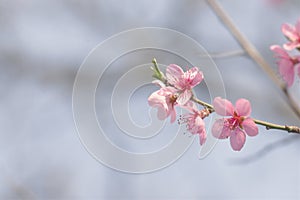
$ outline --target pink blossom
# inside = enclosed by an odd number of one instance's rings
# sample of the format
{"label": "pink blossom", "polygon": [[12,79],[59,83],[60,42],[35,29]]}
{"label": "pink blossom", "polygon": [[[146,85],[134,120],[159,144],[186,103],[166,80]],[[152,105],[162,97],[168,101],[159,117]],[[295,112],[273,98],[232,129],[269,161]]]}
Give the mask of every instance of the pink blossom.
{"label": "pink blossom", "polygon": [[212,128],[212,133],[216,138],[223,139],[230,137],[231,148],[236,151],[240,151],[244,145],[246,138],[246,134],[249,136],[256,136],[258,133],[258,128],[253,120],[249,117],[251,113],[251,106],[249,101],[245,99],[240,99],[236,101],[235,108],[231,102],[225,99],[219,97],[215,97],[213,104],[216,113],[222,116],[229,116],[229,118],[224,118],[216,120]]}
{"label": "pink blossom", "polygon": [[300,56],[295,57],[291,57],[286,51],[279,46],[278,45],[274,45],[269,48],[276,54],[276,56],[278,59],[277,64],[279,68],[279,72],[283,79],[287,84],[289,88],[293,83],[294,81],[295,69],[293,69],[298,67],[298,74],[300,78],[299,69]]}
{"label": "pink blossom", "polygon": [[268,3],[275,6],[278,6],[285,2],[287,0],[267,0]]}
{"label": "pink blossom", "polygon": [[205,124],[203,120],[203,118],[204,118],[210,114],[208,110],[202,110],[200,111],[198,110],[196,105],[192,102],[188,102],[186,106],[183,107],[190,111],[190,113],[185,114],[181,116],[181,123],[186,123],[188,131],[193,134],[199,134],[200,145],[202,145],[205,143],[206,139],[206,135]]}
{"label": "pink blossom", "polygon": [[168,83],[178,89],[179,95],[177,99],[177,103],[180,105],[184,105],[189,101],[192,96],[192,92],[191,89],[200,83],[203,79],[203,73],[196,67],[194,67],[185,72],[178,65],[172,64],[167,67],[166,72],[166,76]]}
{"label": "pink blossom", "polygon": [[177,98],[176,89],[172,87],[165,87],[163,83],[159,81],[154,81],[154,83],[159,85],[161,86],[160,90],[153,92],[148,98],[148,103],[149,105],[158,109],[157,115],[158,119],[163,120],[170,116],[171,116],[171,123],[173,123],[176,119],[176,111],[174,107],[175,107]]}
{"label": "pink blossom", "polygon": [[300,48],[300,18],[299,18],[295,26],[288,24],[283,24],[281,29],[283,33],[289,40],[290,41],[282,46],[287,50],[292,50],[296,48]]}

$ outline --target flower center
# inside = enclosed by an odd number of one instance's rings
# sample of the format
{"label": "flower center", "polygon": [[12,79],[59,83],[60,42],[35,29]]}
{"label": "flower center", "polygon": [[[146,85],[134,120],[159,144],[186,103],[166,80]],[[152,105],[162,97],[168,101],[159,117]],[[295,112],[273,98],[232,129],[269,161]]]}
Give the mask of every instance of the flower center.
{"label": "flower center", "polygon": [[244,119],[244,117],[240,116],[239,116],[235,111],[234,114],[232,118],[227,119],[228,127],[232,130],[236,129],[239,125],[240,128],[242,128],[242,123]]}
{"label": "flower center", "polygon": [[295,65],[299,63],[298,59],[296,58],[291,58],[292,63]]}

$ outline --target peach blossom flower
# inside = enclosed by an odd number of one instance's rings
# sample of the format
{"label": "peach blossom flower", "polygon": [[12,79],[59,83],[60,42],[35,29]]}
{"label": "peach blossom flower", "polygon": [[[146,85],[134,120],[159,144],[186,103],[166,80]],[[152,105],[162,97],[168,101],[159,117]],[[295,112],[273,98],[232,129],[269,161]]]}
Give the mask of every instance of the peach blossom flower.
{"label": "peach blossom flower", "polygon": [[186,106],[183,107],[190,111],[190,113],[185,114],[181,116],[179,123],[186,123],[187,129],[190,133],[199,135],[200,145],[202,145],[205,143],[206,139],[206,135],[205,124],[203,120],[203,118],[209,115],[210,114],[208,110],[198,110],[196,105],[192,102],[188,102]]}
{"label": "peach blossom flower", "polygon": [[166,72],[166,76],[168,83],[178,89],[179,94],[177,99],[177,103],[180,105],[184,105],[189,101],[192,96],[192,88],[199,84],[203,79],[203,73],[196,67],[194,67],[185,72],[178,65],[172,64],[167,67]]}
{"label": "peach blossom flower", "polygon": [[171,116],[171,123],[173,123],[176,119],[176,111],[174,107],[177,105],[177,101],[176,103],[177,98],[176,89],[172,87],[165,87],[163,83],[159,81],[154,81],[154,83],[159,85],[162,86],[159,90],[152,93],[148,98],[148,104],[152,107],[154,107],[158,109],[157,115],[158,119],[163,120],[170,116]]}
{"label": "peach blossom flower", "polygon": [[245,99],[238,99],[234,107],[231,102],[225,99],[219,98],[221,97],[216,97],[213,102],[214,110],[215,108],[216,113],[222,116],[229,116],[229,118],[224,118],[216,120],[212,128],[212,133],[214,137],[221,139],[225,139],[230,137],[230,141],[232,149],[239,152],[244,145],[246,138],[246,134],[249,136],[254,136],[258,134],[258,128],[254,121],[249,117],[251,112],[251,106],[249,101]]}
{"label": "peach blossom flower", "polygon": [[287,38],[290,41],[282,46],[287,50],[292,50],[296,48],[300,48],[300,18],[299,18],[295,26],[288,24],[283,24],[281,28],[283,33]]}
{"label": "peach blossom flower", "polygon": [[287,83],[288,87],[289,87],[293,84],[294,80],[295,72],[295,68],[298,68],[298,74],[300,78],[300,68],[299,70],[300,62],[300,56],[291,57],[286,51],[279,46],[278,45],[274,45],[269,48],[275,53],[275,55],[278,59],[277,64],[279,68],[279,72],[285,82]]}

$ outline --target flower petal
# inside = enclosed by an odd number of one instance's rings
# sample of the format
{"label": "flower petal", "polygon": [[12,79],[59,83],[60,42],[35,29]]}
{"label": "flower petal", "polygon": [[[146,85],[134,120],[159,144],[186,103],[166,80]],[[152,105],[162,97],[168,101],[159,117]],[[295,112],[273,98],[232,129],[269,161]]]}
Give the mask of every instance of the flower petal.
{"label": "flower petal", "polygon": [[173,123],[176,119],[176,110],[173,108],[170,112],[171,117],[170,122],[171,123]]}
{"label": "flower petal", "polygon": [[165,120],[168,116],[167,109],[166,109],[163,107],[157,107],[157,116],[159,120]]}
{"label": "flower petal", "polygon": [[282,77],[289,87],[293,84],[294,80],[294,67],[292,62],[288,60],[280,60],[280,62],[278,62],[279,72]]}
{"label": "flower petal", "polygon": [[298,34],[299,36],[300,34],[300,17],[296,23],[295,27]]}
{"label": "flower petal", "polygon": [[199,133],[200,145],[203,145],[206,141],[207,136],[206,133],[205,129],[203,129],[202,132]]}
{"label": "flower petal", "polygon": [[220,97],[216,97],[213,102],[213,106],[217,114],[221,115],[222,116],[232,116],[234,112],[234,108],[231,102],[225,99],[223,99]]}
{"label": "flower petal", "polygon": [[192,92],[189,90],[184,90],[183,93],[181,93],[178,97],[176,101],[179,105],[184,105],[189,101],[192,96]]}
{"label": "flower petal", "polygon": [[191,85],[191,88],[199,84],[203,79],[203,77],[204,77],[202,72],[200,71],[199,70],[197,67],[194,67],[190,69],[185,73],[188,73],[191,80],[190,87]]}
{"label": "flower petal", "polygon": [[242,125],[245,131],[248,136],[256,136],[258,133],[258,128],[256,124],[254,123],[253,119],[249,118],[245,119],[242,123]]}
{"label": "flower petal", "polygon": [[281,29],[283,33],[289,40],[293,41],[297,40],[298,37],[297,32],[294,26],[293,26],[289,24],[283,24],[281,28]]}
{"label": "flower petal", "polygon": [[179,88],[179,89],[183,89],[181,88],[180,87],[180,83],[181,77],[182,77],[184,73],[182,69],[182,68],[175,64],[172,64],[168,66],[166,70],[166,77],[168,82],[172,85]]}
{"label": "flower petal", "polygon": [[239,116],[243,116],[248,117],[250,115],[251,111],[251,105],[249,101],[245,99],[241,98],[242,99],[238,99],[236,102],[236,111]]}
{"label": "flower petal", "polygon": [[236,130],[232,132],[230,138],[230,142],[232,149],[236,151],[240,151],[241,150],[245,143],[246,137],[246,135],[241,129],[237,128]]}
{"label": "flower petal", "polygon": [[289,51],[290,51],[296,48],[300,47],[300,43],[298,41],[294,41],[292,42],[288,42],[283,45],[284,49],[288,50]]}
{"label": "flower petal", "polygon": [[195,117],[195,122],[194,125],[198,128],[196,129],[201,130],[205,129],[205,124],[202,118],[198,115]]}
{"label": "flower petal", "polygon": [[153,107],[157,107],[158,106],[163,107],[164,105],[167,106],[163,103],[165,102],[165,97],[159,94],[160,90],[153,92],[148,98],[148,104]]}
{"label": "flower petal", "polygon": [[226,126],[224,126],[225,122],[226,119],[217,119],[213,125],[212,130],[212,135],[217,138],[220,139],[225,139],[229,137],[231,132],[231,130]]}
{"label": "flower petal", "polygon": [[288,59],[290,58],[287,52],[282,48],[278,45],[273,45],[270,47],[270,51],[271,49],[275,54],[276,52],[276,56],[280,58],[284,58]]}
{"label": "flower petal", "polygon": [[296,65],[295,64],[295,69],[296,67],[298,74],[299,79],[300,77],[300,63]]}

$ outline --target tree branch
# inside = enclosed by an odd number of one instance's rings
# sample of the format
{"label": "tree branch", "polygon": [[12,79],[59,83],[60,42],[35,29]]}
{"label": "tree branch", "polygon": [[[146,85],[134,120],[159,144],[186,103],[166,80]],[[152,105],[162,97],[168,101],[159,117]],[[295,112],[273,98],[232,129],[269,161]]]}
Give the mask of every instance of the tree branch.
{"label": "tree branch", "polygon": [[244,50],[231,50],[233,51],[219,52],[209,52],[206,54],[202,54],[198,56],[202,57],[206,57],[209,56],[209,57],[217,59],[226,58],[238,56],[242,56],[247,54],[246,53]]}
{"label": "tree branch", "polygon": [[[283,130],[291,133],[295,133],[300,134],[300,127],[295,126],[281,125],[276,124],[252,118],[255,123],[259,125],[265,126],[267,130],[274,129]],[[215,111],[213,107],[214,106],[210,104],[205,102],[198,99],[194,96],[193,96],[191,100],[199,104],[208,109],[210,113],[214,112]]]}

